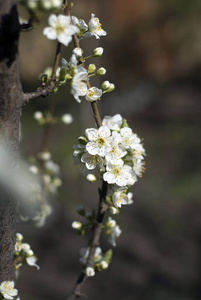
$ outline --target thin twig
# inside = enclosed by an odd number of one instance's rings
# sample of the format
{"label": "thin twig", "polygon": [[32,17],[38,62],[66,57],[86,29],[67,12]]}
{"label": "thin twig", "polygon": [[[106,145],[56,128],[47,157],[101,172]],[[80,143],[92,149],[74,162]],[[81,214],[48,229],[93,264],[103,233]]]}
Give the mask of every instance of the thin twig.
{"label": "thin twig", "polygon": [[[92,241],[91,243],[89,255],[86,263],[86,267],[92,267],[94,264],[94,259],[96,248],[99,246],[102,224],[105,213],[107,211],[108,207],[105,203],[105,199],[107,194],[107,183],[104,181],[102,181],[102,187],[99,192],[99,203],[97,215],[95,224],[93,229],[92,236]],[[87,278],[86,272],[82,271],[81,271],[80,275],[79,275],[75,286],[73,291],[69,297],[68,296],[67,300],[73,300],[79,297],[81,297],[85,295],[81,293],[81,288]]]}

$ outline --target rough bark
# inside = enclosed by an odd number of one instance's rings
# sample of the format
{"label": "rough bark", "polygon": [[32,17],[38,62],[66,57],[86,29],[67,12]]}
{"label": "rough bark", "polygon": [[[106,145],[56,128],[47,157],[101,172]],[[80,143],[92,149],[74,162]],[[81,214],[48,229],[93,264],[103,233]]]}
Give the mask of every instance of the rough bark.
{"label": "rough bark", "polygon": [[[0,146],[3,145],[9,158],[9,165],[7,166],[10,170],[10,180],[12,184],[12,176],[13,172],[16,172],[19,166],[19,145],[20,123],[20,119],[23,95],[19,75],[18,50],[19,24],[16,4],[17,0],[0,0]],[[2,188],[2,182],[0,186],[0,283],[5,280],[15,280],[15,273],[13,260],[15,241],[15,199],[10,199],[9,192]],[[0,173],[0,179],[3,173]]]}

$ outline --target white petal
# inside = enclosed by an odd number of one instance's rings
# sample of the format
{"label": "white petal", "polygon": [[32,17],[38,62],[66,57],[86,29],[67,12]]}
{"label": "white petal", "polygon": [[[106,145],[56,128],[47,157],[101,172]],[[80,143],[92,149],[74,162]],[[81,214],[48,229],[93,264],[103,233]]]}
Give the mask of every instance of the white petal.
{"label": "white petal", "polygon": [[48,39],[53,40],[57,39],[57,35],[56,31],[52,28],[50,27],[46,27],[45,29],[44,27],[43,33]]}
{"label": "white petal", "polygon": [[57,25],[57,16],[54,14],[50,15],[50,16],[48,20],[48,24],[53,27],[56,27]]}

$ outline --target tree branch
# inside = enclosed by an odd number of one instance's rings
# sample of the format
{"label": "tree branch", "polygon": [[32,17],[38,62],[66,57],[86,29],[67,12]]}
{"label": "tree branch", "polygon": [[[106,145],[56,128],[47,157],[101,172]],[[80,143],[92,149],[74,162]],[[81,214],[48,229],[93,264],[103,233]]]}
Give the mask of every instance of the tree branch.
{"label": "tree branch", "polygon": [[[99,203],[97,215],[95,224],[93,229],[92,236],[92,240],[89,255],[86,263],[86,267],[93,267],[94,263],[94,259],[96,248],[99,246],[102,224],[105,213],[107,211],[108,207],[105,203],[105,199],[107,194],[107,183],[104,181],[102,181],[102,187],[99,191]],[[81,271],[80,275],[79,275],[75,286],[73,291],[69,297],[68,296],[67,300],[75,300],[76,298],[84,296],[84,295],[85,294],[81,293],[81,289],[87,277],[86,273],[83,271]]]}

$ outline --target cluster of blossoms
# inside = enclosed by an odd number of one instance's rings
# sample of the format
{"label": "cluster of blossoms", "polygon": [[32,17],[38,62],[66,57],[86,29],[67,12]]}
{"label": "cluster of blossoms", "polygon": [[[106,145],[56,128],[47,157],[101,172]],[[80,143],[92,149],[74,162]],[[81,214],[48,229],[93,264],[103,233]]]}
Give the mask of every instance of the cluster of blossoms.
{"label": "cluster of blossoms", "polygon": [[14,259],[15,263],[15,268],[17,272],[22,265],[23,264],[27,264],[30,266],[35,266],[39,271],[40,267],[36,264],[37,258],[28,243],[23,243],[23,239],[24,239],[23,235],[19,233],[16,234],[15,255]]}
{"label": "cluster of blossoms", "polygon": [[32,175],[33,182],[31,182],[27,188],[29,191],[29,207],[24,209],[19,206],[19,212],[21,220],[26,222],[29,221],[33,221],[38,228],[44,225],[47,217],[52,213],[52,209],[48,202],[53,197],[57,194],[57,189],[61,186],[62,182],[60,178],[60,168],[57,164],[52,161],[50,152],[46,151],[38,153],[38,160],[33,157],[31,159],[31,165],[29,166],[29,170]]}
{"label": "cluster of blossoms", "polygon": [[88,277],[90,277],[94,276],[96,272],[107,269],[111,261],[112,257],[112,250],[109,250],[104,253],[103,255],[102,251],[103,250],[99,247],[96,248],[94,258],[94,263],[93,267],[86,267],[88,256],[89,258],[90,249],[85,247],[80,249],[80,254],[81,256],[79,260],[85,268],[85,272]]}
{"label": "cluster of blossoms", "polygon": [[[68,63],[63,57],[62,62],[62,66],[57,68],[56,76],[56,80],[57,86],[64,85],[67,81],[71,80],[71,92],[78,103],[82,102],[79,97],[84,96],[87,101],[92,102],[100,99],[103,93],[110,92],[114,89],[114,84],[112,84],[108,81],[104,81],[101,86],[101,88],[93,87],[89,87],[88,83],[89,79],[89,76],[97,75],[102,76],[106,74],[106,70],[102,67],[96,70],[95,64],[90,64],[87,69],[82,65],[86,58],[93,57],[100,57],[103,53],[103,47],[98,47],[93,50],[92,54],[84,58],[83,57],[83,50],[80,48],[75,48],[70,59]],[[43,33],[48,39],[53,40],[57,39],[58,41],[66,46],[70,43],[72,39],[72,35],[77,34],[79,38],[95,36],[96,38],[100,38],[100,36],[105,36],[107,33],[102,29],[98,18],[92,13],[91,18],[87,26],[84,20],[79,20],[75,17],[72,17],[73,26],[71,23],[71,18],[68,16],[59,15],[59,16],[52,14],[49,18],[48,22],[50,26],[44,29]],[[43,84],[48,83],[51,76],[51,69],[45,71],[41,78]],[[55,91],[58,89],[56,87]]]}
{"label": "cluster of blossoms", "polygon": [[44,13],[52,10],[59,9],[62,7],[62,0],[20,0],[19,3],[26,6],[29,10],[35,13]]}
{"label": "cluster of blossoms", "polygon": [[[18,294],[18,290],[14,288],[14,281],[3,281],[0,286],[0,299],[14,299]],[[19,296],[16,300],[20,300]]]}
{"label": "cluster of blossoms", "polygon": [[[43,32],[43,33],[48,39],[53,40],[58,39],[58,41],[66,46],[70,43],[74,34],[77,33],[79,38],[84,37],[88,37],[95,36],[99,40],[100,36],[104,36],[107,34],[101,27],[101,23],[100,23],[98,18],[93,14],[91,14],[91,18],[89,21],[88,25],[86,24],[84,20],[78,20],[78,18],[74,16],[72,18],[72,23],[74,24],[71,24],[71,18],[68,16],[60,15],[56,16],[55,14],[51,14],[48,20],[48,24],[51,26],[45,28]],[[46,1],[42,1],[40,2],[44,2]]]}
{"label": "cluster of blossoms", "polygon": [[91,128],[85,130],[85,137],[80,137],[78,146],[74,146],[75,149],[73,155],[75,164],[80,163],[82,164],[82,172],[89,178],[89,174],[101,178],[108,183],[109,186],[112,193],[111,199],[115,207],[119,208],[123,205],[133,203],[131,198],[132,194],[128,192],[129,187],[133,185],[137,180],[138,177],[141,177],[144,170],[144,159],[145,151],[139,137],[135,134],[132,131],[128,126],[126,120],[121,117],[122,116],[118,114],[112,117],[106,116],[101,123],[103,124],[99,129]]}

